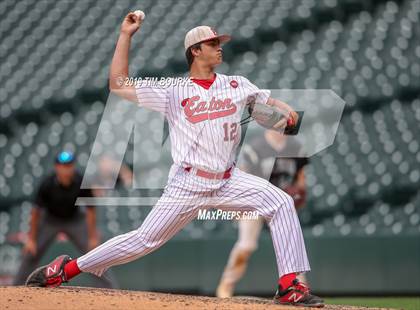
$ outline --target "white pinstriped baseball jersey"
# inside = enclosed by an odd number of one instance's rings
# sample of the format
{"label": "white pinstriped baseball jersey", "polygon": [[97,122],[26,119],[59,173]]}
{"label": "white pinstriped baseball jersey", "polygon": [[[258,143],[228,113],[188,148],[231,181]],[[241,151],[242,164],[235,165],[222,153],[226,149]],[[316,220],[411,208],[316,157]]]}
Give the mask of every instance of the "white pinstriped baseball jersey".
{"label": "white pinstriped baseball jersey", "polygon": [[187,166],[214,172],[224,171],[233,165],[236,149],[240,141],[241,133],[240,120],[249,96],[254,96],[258,102],[266,103],[270,94],[269,90],[260,90],[248,80],[241,76],[228,76],[221,74],[217,74],[214,83],[207,89],[195,83],[184,83],[184,85],[171,85],[166,87],[144,83],[139,84],[136,88],[139,106],[148,108],[163,113],[167,119],[169,124],[171,143],[171,152],[175,165],[186,167]]}

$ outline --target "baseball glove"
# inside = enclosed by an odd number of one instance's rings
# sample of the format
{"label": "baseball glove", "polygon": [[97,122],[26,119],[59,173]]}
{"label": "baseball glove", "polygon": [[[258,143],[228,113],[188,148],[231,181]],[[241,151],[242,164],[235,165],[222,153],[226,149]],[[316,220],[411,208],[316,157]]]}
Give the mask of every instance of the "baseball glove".
{"label": "baseball glove", "polygon": [[304,206],[306,201],[306,190],[303,188],[302,188],[292,185],[287,187],[283,190],[287,193],[293,198],[295,204],[295,208],[298,209]]}
{"label": "baseball glove", "polygon": [[284,135],[296,135],[299,129],[301,121],[301,113],[297,112],[290,113],[287,116],[278,109],[272,105],[264,104],[256,102],[255,97],[251,96],[248,99],[248,110],[249,116],[241,122],[241,126],[249,121],[249,117],[253,119],[260,125],[265,128],[270,129],[280,130],[284,129]]}
{"label": "baseball glove", "polygon": [[287,122],[284,115],[279,111],[275,108],[271,106],[266,104],[257,103],[254,101],[250,101],[248,111],[250,115],[257,123],[265,128],[270,129],[274,128],[276,129],[280,127],[279,125],[283,121],[285,125]]}

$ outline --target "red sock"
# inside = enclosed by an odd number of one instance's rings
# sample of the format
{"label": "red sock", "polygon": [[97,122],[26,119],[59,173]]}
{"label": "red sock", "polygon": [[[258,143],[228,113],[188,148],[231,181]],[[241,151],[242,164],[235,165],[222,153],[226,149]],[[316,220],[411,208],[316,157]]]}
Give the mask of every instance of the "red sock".
{"label": "red sock", "polygon": [[75,259],[76,260],[72,260],[65,265],[64,268],[64,272],[66,276],[66,279],[69,280],[74,277],[81,273],[81,272],[77,264],[77,260]]}
{"label": "red sock", "polygon": [[293,280],[295,280],[297,275],[296,273],[291,273],[289,274],[284,275],[280,278],[279,279],[278,284],[280,285],[283,290],[287,288],[292,285]]}

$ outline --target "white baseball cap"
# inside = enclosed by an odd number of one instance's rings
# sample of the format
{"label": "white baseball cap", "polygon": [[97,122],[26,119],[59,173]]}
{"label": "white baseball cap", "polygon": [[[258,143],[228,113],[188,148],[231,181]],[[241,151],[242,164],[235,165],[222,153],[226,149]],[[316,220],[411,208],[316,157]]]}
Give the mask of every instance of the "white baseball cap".
{"label": "white baseball cap", "polygon": [[224,34],[222,35],[218,35],[216,31],[212,28],[208,26],[199,26],[192,29],[186,34],[184,42],[185,50],[186,50],[191,46],[195,44],[211,40],[216,39],[216,38],[220,40],[220,43],[224,43],[230,41],[232,36]]}

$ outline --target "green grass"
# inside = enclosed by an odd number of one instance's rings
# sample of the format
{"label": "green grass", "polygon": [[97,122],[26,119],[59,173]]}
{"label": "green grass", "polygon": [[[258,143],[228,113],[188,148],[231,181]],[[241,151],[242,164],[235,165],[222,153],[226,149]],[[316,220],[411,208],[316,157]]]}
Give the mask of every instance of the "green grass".
{"label": "green grass", "polygon": [[339,298],[325,298],[325,302],[328,304],[345,305],[360,306],[371,307],[375,307],[392,308],[408,310],[420,310],[420,297],[345,297]]}

